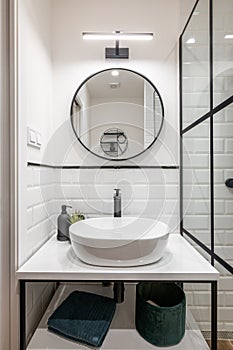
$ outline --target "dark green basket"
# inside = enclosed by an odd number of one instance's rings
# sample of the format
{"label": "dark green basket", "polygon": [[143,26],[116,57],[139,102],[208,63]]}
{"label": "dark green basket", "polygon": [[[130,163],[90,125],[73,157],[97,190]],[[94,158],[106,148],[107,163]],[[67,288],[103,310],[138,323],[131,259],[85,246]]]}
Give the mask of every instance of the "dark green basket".
{"label": "dark green basket", "polygon": [[[185,332],[186,305],[185,294],[178,284],[172,283],[143,283],[138,284],[136,288],[136,328],[139,333],[145,340],[154,345],[161,347],[171,346],[179,343],[183,337]],[[149,300],[158,305],[152,305],[147,301]]]}

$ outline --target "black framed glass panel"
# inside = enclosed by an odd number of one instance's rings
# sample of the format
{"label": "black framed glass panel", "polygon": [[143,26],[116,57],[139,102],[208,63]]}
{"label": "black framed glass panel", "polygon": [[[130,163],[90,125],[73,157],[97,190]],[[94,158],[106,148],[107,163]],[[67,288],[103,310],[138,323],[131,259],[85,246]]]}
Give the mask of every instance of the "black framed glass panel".
{"label": "black framed glass panel", "polygon": [[232,254],[233,248],[233,103],[223,109],[214,115],[213,123],[214,131],[214,216],[215,238],[215,253],[228,263],[229,265],[233,266],[233,258]]}
{"label": "black framed glass panel", "polygon": [[228,98],[233,94],[233,59],[232,61],[233,53],[233,1],[225,0],[213,0],[213,79],[213,83],[214,93],[213,97],[214,101],[214,106],[218,105]]}
{"label": "black framed glass panel", "polygon": [[[233,4],[232,0],[200,0],[196,3],[180,39],[180,80],[181,92],[180,96],[181,108],[181,145],[180,149],[181,169],[180,175],[181,185],[180,193],[181,201],[180,210],[182,214],[181,223],[181,232],[191,239],[210,255],[212,265],[219,264],[233,274],[233,134]],[[201,41],[204,45],[194,46],[198,42],[195,36],[194,23],[199,23],[197,30],[203,33]],[[205,65],[206,61],[202,62],[203,55],[207,55],[209,64]],[[203,23],[200,16],[206,12],[206,16]],[[200,89],[200,81],[207,86]],[[208,95],[208,103],[202,104]],[[196,60],[191,61],[191,57],[200,58]],[[187,45],[193,42],[193,48]],[[206,38],[204,28],[209,36]],[[199,67],[199,76],[196,68]],[[191,67],[185,69],[185,65]]]}
{"label": "black framed glass panel", "polygon": [[210,185],[209,181],[210,177],[210,158],[209,151],[210,147],[209,128],[210,120],[208,119],[190,130],[183,135],[183,228],[189,232],[208,247],[210,247],[211,242],[210,231]]}
{"label": "black framed glass panel", "polygon": [[203,0],[198,3],[182,37],[182,89],[183,111],[183,129],[184,129],[209,111],[210,105],[210,92],[209,73],[210,69],[209,58],[209,3],[207,0]]}

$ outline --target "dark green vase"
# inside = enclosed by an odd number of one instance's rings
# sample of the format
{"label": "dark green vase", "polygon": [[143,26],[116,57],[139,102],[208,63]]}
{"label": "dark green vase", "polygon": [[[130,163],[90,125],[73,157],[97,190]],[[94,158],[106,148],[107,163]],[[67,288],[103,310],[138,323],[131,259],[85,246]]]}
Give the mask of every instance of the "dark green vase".
{"label": "dark green vase", "polygon": [[[154,345],[161,347],[173,346],[179,343],[183,337],[185,332],[186,306],[185,294],[178,284],[172,283],[142,282],[137,285],[136,290],[136,328],[139,333],[145,340]],[[156,305],[150,303],[149,300],[156,304]]]}

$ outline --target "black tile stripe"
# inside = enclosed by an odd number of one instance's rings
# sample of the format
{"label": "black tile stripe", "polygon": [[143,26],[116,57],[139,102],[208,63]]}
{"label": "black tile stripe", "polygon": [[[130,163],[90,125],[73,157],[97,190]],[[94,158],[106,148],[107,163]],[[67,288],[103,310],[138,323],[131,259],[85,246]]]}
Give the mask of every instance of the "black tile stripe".
{"label": "black tile stripe", "polygon": [[95,166],[87,165],[89,166],[63,165],[65,166],[55,165],[44,164],[40,163],[28,162],[27,165],[28,167],[32,166],[33,167],[42,167],[56,169],[179,169],[179,165],[163,165],[159,166],[147,165],[113,165],[103,166],[99,165]]}

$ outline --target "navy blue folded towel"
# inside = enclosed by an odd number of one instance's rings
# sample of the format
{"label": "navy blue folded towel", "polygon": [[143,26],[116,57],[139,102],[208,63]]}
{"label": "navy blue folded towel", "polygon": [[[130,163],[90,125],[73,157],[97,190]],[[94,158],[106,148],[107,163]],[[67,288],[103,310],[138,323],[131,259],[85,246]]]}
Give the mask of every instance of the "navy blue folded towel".
{"label": "navy blue folded towel", "polygon": [[68,296],[49,318],[47,323],[49,330],[57,334],[72,340],[84,343],[92,346],[99,347],[101,346],[108,330],[115,312],[116,304],[114,300],[110,298],[90,293],[78,291],[74,291]]}

